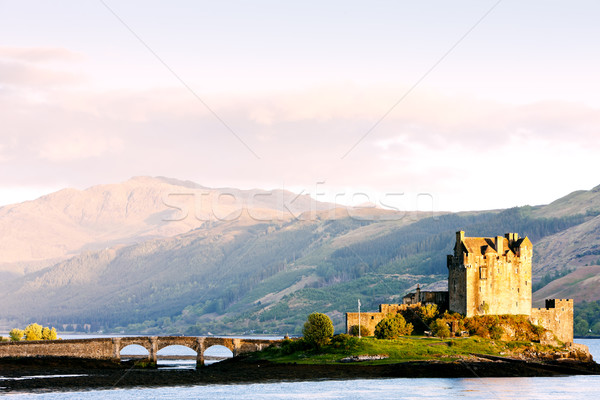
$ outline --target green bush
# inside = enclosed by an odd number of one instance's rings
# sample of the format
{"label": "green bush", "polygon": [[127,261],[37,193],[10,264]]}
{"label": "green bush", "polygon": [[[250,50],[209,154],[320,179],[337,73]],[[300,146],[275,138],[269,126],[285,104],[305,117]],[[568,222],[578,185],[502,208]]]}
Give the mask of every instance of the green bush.
{"label": "green bush", "polygon": [[311,345],[318,347],[322,346],[328,343],[334,332],[333,324],[331,320],[327,315],[320,313],[311,313],[308,317],[304,325],[303,332],[304,340]]}
{"label": "green bush", "polygon": [[304,339],[300,338],[301,339],[294,339],[296,340],[284,339],[279,348],[282,354],[287,355],[292,354],[296,352],[310,349],[311,347]]}
{"label": "green bush", "polygon": [[401,314],[397,314],[394,316],[389,316],[380,321],[376,326],[374,332],[375,337],[379,339],[395,339],[401,336],[408,335],[412,333],[413,329],[413,325],[406,322],[405,318]]}
{"label": "green bush", "polygon": [[[369,336],[372,334],[371,333],[368,328],[363,325],[360,325],[360,335],[363,336]],[[350,335],[357,336],[359,335],[359,326],[357,325],[353,325],[350,329]]]}
{"label": "green bush", "polygon": [[431,325],[431,330],[434,335],[442,338],[446,338],[450,336],[451,334],[448,324],[444,319],[439,318],[434,321]]}
{"label": "green bush", "polygon": [[339,334],[334,336],[331,340],[331,346],[342,349],[349,350],[357,346],[359,339],[350,335],[346,334]]}

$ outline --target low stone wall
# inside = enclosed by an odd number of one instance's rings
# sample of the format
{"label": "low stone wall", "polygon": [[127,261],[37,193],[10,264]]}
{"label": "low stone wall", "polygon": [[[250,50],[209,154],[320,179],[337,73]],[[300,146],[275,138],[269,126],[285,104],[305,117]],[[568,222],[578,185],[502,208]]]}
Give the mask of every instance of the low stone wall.
{"label": "low stone wall", "polygon": [[358,313],[346,313],[346,332],[349,333],[352,327],[359,324],[368,329],[370,335],[373,335],[376,325],[388,315],[393,315],[411,308],[417,308],[421,306],[420,302],[415,304],[380,304],[379,308],[379,312],[360,312],[360,322]]}

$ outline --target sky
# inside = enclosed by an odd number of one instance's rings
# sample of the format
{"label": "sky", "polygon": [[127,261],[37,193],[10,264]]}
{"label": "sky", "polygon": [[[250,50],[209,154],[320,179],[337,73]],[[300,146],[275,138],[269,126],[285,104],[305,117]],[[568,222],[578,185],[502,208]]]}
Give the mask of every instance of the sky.
{"label": "sky", "polygon": [[588,190],[600,184],[600,26],[598,1],[511,0],[435,1],[313,1],[291,2],[261,1],[0,1],[0,205],[23,201],[66,187],[82,189],[99,184],[122,182],[134,176],[166,176],[214,187],[286,189],[345,204],[369,203],[405,210],[455,211],[492,209],[548,203],[575,190]]}

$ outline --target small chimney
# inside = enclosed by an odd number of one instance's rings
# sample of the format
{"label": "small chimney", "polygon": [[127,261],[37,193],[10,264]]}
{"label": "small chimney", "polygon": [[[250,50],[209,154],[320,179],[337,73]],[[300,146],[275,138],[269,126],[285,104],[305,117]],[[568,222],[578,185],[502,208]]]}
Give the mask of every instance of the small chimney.
{"label": "small chimney", "polygon": [[497,236],[496,239],[496,250],[499,255],[503,255],[504,251],[503,247],[504,241],[504,237],[500,236]]}
{"label": "small chimney", "polygon": [[456,232],[456,241],[458,245],[464,241],[465,233],[465,232],[461,230],[461,231]]}

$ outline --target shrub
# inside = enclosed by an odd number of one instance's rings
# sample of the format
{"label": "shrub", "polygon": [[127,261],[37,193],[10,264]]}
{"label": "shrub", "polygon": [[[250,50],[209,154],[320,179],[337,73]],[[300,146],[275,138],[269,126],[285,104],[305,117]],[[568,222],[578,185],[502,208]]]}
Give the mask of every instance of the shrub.
{"label": "shrub", "polygon": [[449,337],[451,334],[450,330],[446,321],[445,320],[440,318],[441,319],[437,319],[431,324],[432,333],[436,336],[443,338]]}
{"label": "shrub", "polygon": [[406,335],[410,335],[413,330],[413,325],[406,322],[405,318],[402,315],[398,314],[394,316],[389,316],[380,321],[376,326],[374,333],[376,338],[381,339],[395,339],[401,336]]}
{"label": "shrub", "polygon": [[504,330],[500,325],[496,324],[495,324],[490,327],[489,332],[491,340],[492,339],[497,340],[501,339],[503,334],[504,334]]}
{"label": "shrub", "polygon": [[334,332],[333,324],[331,320],[327,315],[320,313],[311,313],[308,317],[304,325],[303,332],[304,340],[311,345],[318,347],[322,346],[328,343]]}
{"label": "shrub", "polygon": [[[360,325],[360,335],[363,336],[369,336],[372,334],[371,333],[368,328],[363,325]],[[357,336],[359,335],[359,326],[357,325],[353,325],[350,329],[350,335]]]}
{"label": "shrub", "polygon": [[56,329],[54,328],[44,327],[42,330],[42,340],[57,340],[57,336]]}
{"label": "shrub", "polygon": [[359,342],[358,338],[352,336],[347,334],[339,334],[334,336],[331,340],[331,345],[336,348],[340,348],[348,350],[354,348]]}
{"label": "shrub", "polygon": [[[11,340],[21,340],[24,336],[26,340],[30,341],[37,340],[57,340],[57,333],[55,328],[44,327],[36,323],[34,323],[27,326],[25,330],[13,329],[11,332]],[[20,339],[15,339],[18,337]]]}
{"label": "shrub", "polygon": [[29,341],[42,340],[42,335],[43,327],[36,323],[35,323],[28,325],[25,329],[24,334],[25,332],[25,339]]}
{"label": "shrub", "polygon": [[9,332],[9,336],[11,341],[21,341],[23,338],[25,333],[24,331],[20,329],[14,328]]}
{"label": "shrub", "polygon": [[287,355],[295,353],[295,352],[307,350],[311,347],[305,340],[301,338],[302,339],[296,339],[292,340],[288,339],[283,340],[280,346],[280,350],[282,354]]}

